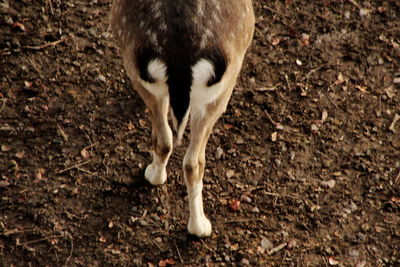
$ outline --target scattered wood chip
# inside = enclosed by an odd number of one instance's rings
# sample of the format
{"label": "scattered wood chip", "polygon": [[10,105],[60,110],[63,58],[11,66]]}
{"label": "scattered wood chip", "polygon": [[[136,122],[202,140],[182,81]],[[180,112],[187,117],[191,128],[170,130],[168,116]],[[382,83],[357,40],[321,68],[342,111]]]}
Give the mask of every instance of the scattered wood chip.
{"label": "scattered wood chip", "polygon": [[279,37],[276,37],[272,38],[271,44],[274,46],[276,46],[281,42],[281,38]]}
{"label": "scattered wood chip", "polygon": [[37,168],[35,172],[35,180],[38,181],[42,180],[45,177],[43,177],[45,173],[45,169],[43,168]]}
{"label": "scattered wood chip", "polygon": [[226,171],[226,176],[228,179],[234,176],[235,176],[235,171],[231,169]]}
{"label": "scattered wood chip", "polygon": [[394,133],[396,132],[395,127],[395,126],[397,122],[400,118],[400,115],[396,113],[394,116],[393,120],[389,127],[389,130],[393,132]]}
{"label": "scattered wood chip", "polygon": [[224,129],[228,130],[233,128],[235,127],[231,124],[223,124]]}
{"label": "scattered wood chip", "polygon": [[164,267],[168,265],[172,265],[176,264],[175,260],[171,259],[166,259],[164,260],[160,260],[159,264],[157,265],[160,267]]}
{"label": "scattered wood chip", "polygon": [[385,87],[385,92],[387,96],[391,99],[396,95],[395,91],[393,87],[394,86],[390,86],[386,88]]}
{"label": "scattered wood chip", "polygon": [[233,211],[238,211],[240,208],[240,201],[236,199],[233,199],[229,201],[229,208]]}
{"label": "scattered wood chip", "polygon": [[20,22],[15,22],[12,27],[15,29],[25,32],[26,30],[25,25]]}
{"label": "scattered wood chip", "polygon": [[328,263],[333,266],[340,264],[338,263],[340,262],[336,260],[333,256],[329,256],[328,259]]}
{"label": "scattered wood chip", "polygon": [[276,253],[283,249],[287,246],[287,243],[283,243],[279,245],[278,246],[273,248],[267,252],[267,255],[271,255]]}
{"label": "scattered wood chip", "polygon": [[7,145],[3,144],[2,146],[1,144],[1,149],[3,152],[7,152],[11,150],[11,147]]}
{"label": "scattered wood chip", "polygon": [[356,85],[355,87],[362,92],[367,92],[367,87],[366,86]]}
{"label": "scattered wood chip", "polygon": [[304,46],[308,46],[310,42],[310,35],[306,33],[302,33],[301,36],[301,44]]}
{"label": "scattered wood chip", "polygon": [[4,188],[9,186],[11,184],[7,181],[3,180],[4,181],[0,181],[0,188]]}
{"label": "scattered wood chip", "polygon": [[91,157],[91,153],[89,152],[87,152],[89,151],[85,148],[80,151],[82,152],[80,152],[83,158],[87,159]]}
{"label": "scattered wood chip", "polygon": [[345,80],[343,75],[340,71],[337,78],[337,79],[334,84],[337,85],[339,85],[343,83],[344,81],[345,83]]}
{"label": "scattered wood chip", "polygon": [[272,142],[276,142],[277,140],[277,135],[278,133],[277,132],[273,132],[271,135],[271,140]]}
{"label": "scattered wood chip", "polygon": [[327,110],[323,110],[322,112],[321,119],[321,123],[324,123],[328,117],[328,113]]}

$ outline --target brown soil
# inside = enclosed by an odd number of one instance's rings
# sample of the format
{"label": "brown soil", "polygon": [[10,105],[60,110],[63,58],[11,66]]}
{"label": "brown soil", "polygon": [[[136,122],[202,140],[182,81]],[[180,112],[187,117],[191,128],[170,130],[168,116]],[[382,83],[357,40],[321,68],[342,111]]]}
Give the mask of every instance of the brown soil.
{"label": "brown soil", "polygon": [[[108,15],[112,0],[1,0],[0,8],[0,266],[162,266],[168,264],[195,266],[229,266],[238,264],[254,266],[400,266],[400,121],[394,121],[400,110],[400,2],[396,0],[378,1],[323,0],[319,1],[286,0],[254,1],[257,18],[255,38],[244,65],[243,71],[227,111],[218,122],[208,145],[204,195],[206,212],[214,225],[212,237],[201,240],[188,236],[186,230],[188,215],[186,192],[182,177],[181,164],[185,146],[176,148],[168,167],[169,180],[164,186],[153,187],[144,182],[143,169],[149,162],[150,127],[144,105],[133,90],[124,72],[118,52],[108,31]],[[229,206],[234,200],[241,200],[239,210],[232,210]]]}

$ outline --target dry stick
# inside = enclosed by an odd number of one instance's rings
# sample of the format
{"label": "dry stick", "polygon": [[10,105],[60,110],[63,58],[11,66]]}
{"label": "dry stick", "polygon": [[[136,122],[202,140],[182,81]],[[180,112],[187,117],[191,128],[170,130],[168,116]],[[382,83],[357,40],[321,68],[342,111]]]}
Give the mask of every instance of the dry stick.
{"label": "dry stick", "polygon": [[11,51],[1,51],[0,53],[0,57],[1,56],[11,55],[12,54]]}
{"label": "dry stick", "polygon": [[49,239],[58,238],[62,237],[62,235],[53,235],[55,236],[46,237],[38,239],[25,242],[20,245],[24,245],[23,246],[30,244],[39,242],[47,240],[48,241]]}
{"label": "dry stick", "polygon": [[62,170],[57,173],[60,174],[72,169],[78,168],[91,162],[91,160],[89,160],[84,162],[83,162],[69,167]]}
{"label": "dry stick", "polygon": [[70,253],[64,265],[65,266],[67,266],[70,259],[71,259],[74,247],[73,243],[73,239],[70,237],[71,246]]}
{"label": "dry stick", "polygon": [[291,127],[284,126],[279,123],[275,122],[270,115],[266,109],[265,111],[264,111],[267,117],[270,121],[276,128],[279,125],[283,126],[282,127],[278,129],[283,131],[287,133],[296,135],[298,136],[307,137],[308,135],[297,132],[293,131],[295,130],[286,129]]}
{"label": "dry stick", "polygon": [[361,8],[360,4],[359,4],[354,0],[349,0],[349,2],[358,8]]}
{"label": "dry stick", "polygon": [[283,243],[279,245],[278,246],[273,248],[266,253],[269,255],[271,255],[283,249],[287,246],[287,243]]}
{"label": "dry stick", "polygon": [[86,150],[93,147],[98,145],[98,142],[96,142],[83,148],[82,150]]}
{"label": "dry stick", "polygon": [[395,180],[394,179],[394,183],[398,183],[397,182],[400,178],[400,170]]}
{"label": "dry stick", "polygon": [[28,59],[31,64],[38,73],[41,79],[42,78],[43,80],[43,76],[44,77],[42,73],[37,66],[33,59],[29,57]]}
{"label": "dry stick", "polygon": [[394,134],[396,130],[395,129],[395,125],[400,118],[400,115],[396,113],[394,116],[393,120],[389,127],[389,130],[393,132]]}
{"label": "dry stick", "polygon": [[262,92],[267,91],[276,91],[278,87],[282,85],[282,83],[277,83],[279,84],[269,87],[261,87],[254,90]]}
{"label": "dry stick", "polygon": [[48,1],[50,8],[51,14],[54,15],[54,12],[52,4],[52,0],[48,0]]}
{"label": "dry stick", "polygon": [[215,253],[215,250],[214,250],[207,245],[202,238],[201,241],[205,248],[211,252]]}
{"label": "dry stick", "polygon": [[279,16],[288,18],[289,16],[283,13],[279,12],[276,10],[272,8],[267,6],[263,6],[263,7],[276,14]]}
{"label": "dry stick", "polygon": [[59,130],[61,135],[64,139],[66,141],[68,141],[68,136],[59,124],[57,124],[58,130]]}
{"label": "dry stick", "polygon": [[55,46],[61,43],[66,41],[68,38],[69,37],[64,37],[66,38],[63,38],[59,40],[52,42],[47,43],[42,45],[34,46],[26,46],[23,48],[34,50],[41,50],[51,46]]}
{"label": "dry stick", "polygon": [[258,218],[254,218],[252,219],[244,219],[228,220],[227,220],[222,223],[235,223],[246,222],[261,221],[265,221],[262,219]]}
{"label": "dry stick", "polygon": [[0,114],[2,112],[4,108],[6,103],[6,99],[2,99],[2,105],[0,109]]}
{"label": "dry stick", "polygon": [[184,262],[179,249],[177,246],[175,241],[174,240],[174,244],[178,254],[178,255],[180,259],[180,261],[183,265],[184,263]]}

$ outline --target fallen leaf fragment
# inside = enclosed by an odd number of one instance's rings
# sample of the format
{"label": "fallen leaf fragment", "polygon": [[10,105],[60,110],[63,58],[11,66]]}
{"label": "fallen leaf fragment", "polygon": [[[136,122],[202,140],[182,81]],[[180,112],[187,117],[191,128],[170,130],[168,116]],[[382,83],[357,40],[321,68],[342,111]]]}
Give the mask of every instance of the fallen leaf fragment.
{"label": "fallen leaf fragment", "polygon": [[141,127],[145,127],[146,125],[146,121],[143,119],[139,119],[139,123]]}
{"label": "fallen leaf fragment", "polygon": [[80,153],[81,153],[82,157],[86,159],[90,157],[91,157],[90,151],[89,153],[85,147],[84,149],[82,149]]}
{"label": "fallen leaf fragment", "polygon": [[35,175],[35,180],[40,181],[38,180],[42,180],[45,172],[45,169],[43,168],[38,168],[37,170],[36,168]]}
{"label": "fallen leaf fragment", "polygon": [[332,179],[327,181],[322,181],[321,184],[322,186],[332,189],[335,185],[336,181]]}
{"label": "fallen leaf fragment", "polygon": [[301,36],[301,44],[304,46],[308,46],[310,42],[310,35],[305,33],[302,33]]}
{"label": "fallen leaf fragment", "polygon": [[294,239],[292,239],[288,242],[287,247],[289,250],[295,248],[297,245],[297,241]]}
{"label": "fallen leaf fragment", "polygon": [[233,244],[231,244],[229,248],[230,248],[231,251],[235,251],[239,250],[239,244],[237,243]]}
{"label": "fallen leaf fragment", "polygon": [[15,22],[12,27],[15,29],[21,30],[21,31],[25,32],[26,30],[25,25],[20,22]]}
{"label": "fallen leaf fragment", "polygon": [[233,170],[227,170],[226,172],[226,176],[228,179],[234,176],[235,175],[235,171]]}
{"label": "fallen leaf fragment", "polygon": [[343,83],[344,81],[345,83],[345,80],[343,74],[340,72],[338,75],[338,77],[336,81],[335,80],[335,85],[339,85]]}
{"label": "fallen leaf fragment", "polygon": [[163,267],[167,266],[168,265],[172,265],[176,264],[175,260],[171,259],[167,259],[163,260],[160,260],[160,261],[158,265],[158,266]]}
{"label": "fallen leaf fragment", "polygon": [[100,241],[98,242],[105,243],[107,242],[107,240],[104,236],[101,236],[101,238],[100,236],[98,240]]}
{"label": "fallen leaf fragment", "polygon": [[281,41],[281,38],[279,37],[274,37],[271,42],[272,45],[274,46],[278,45]]}
{"label": "fallen leaf fragment", "polygon": [[1,149],[3,152],[7,152],[11,150],[11,147],[7,145],[3,144],[2,146],[1,144]]}
{"label": "fallen leaf fragment", "polygon": [[400,203],[400,197],[394,196],[392,197],[391,197],[390,201],[396,203]]}
{"label": "fallen leaf fragment", "polygon": [[328,117],[328,113],[327,110],[323,110],[322,113],[321,119],[321,123],[324,123]]}
{"label": "fallen leaf fragment", "polygon": [[234,211],[238,211],[240,208],[240,201],[235,199],[231,199],[233,200],[230,200],[229,204],[229,208]]}
{"label": "fallen leaf fragment", "polygon": [[340,262],[336,260],[333,256],[329,256],[328,259],[329,264],[333,266],[336,265],[340,264],[338,263]]}
{"label": "fallen leaf fragment", "polygon": [[11,184],[9,182],[2,180],[4,181],[0,181],[0,188],[4,188],[9,186]]}
{"label": "fallen leaf fragment", "polygon": [[317,125],[316,124],[312,124],[311,127],[311,131],[314,132],[318,132],[319,129]]}
{"label": "fallen leaf fragment", "polygon": [[366,92],[367,91],[367,87],[365,86],[356,85],[355,87],[361,91],[362,92]]}
{"label": "fallen leaf fragment", "polygon": [[228,130],[233,128],[235,127],[231,124],[225,124],[223,125],[224,129]]}
{"label": "fallen leaf fragment", "polygon": [[272,142],[276,142],[277,140],[277,135],[278,133],[277,132],[273,132],[271,135],[271,140]]}
{"label": "fallen leaf fragment", "polygon": [[24,83],[25,87],[29,87],[28,88],[32,86],[32,82],[26,81],[24,81]]}

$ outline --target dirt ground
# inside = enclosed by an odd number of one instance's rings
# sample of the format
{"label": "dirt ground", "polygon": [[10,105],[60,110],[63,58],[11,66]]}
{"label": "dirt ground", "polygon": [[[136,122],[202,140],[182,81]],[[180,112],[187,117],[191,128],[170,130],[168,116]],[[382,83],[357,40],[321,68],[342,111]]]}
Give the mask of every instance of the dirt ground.
{"label": "dirt ground", "polygon": [[183,146],[175,149],[168,167],[169,179],[165,185],[153,188],[144,181],[143,170],[150,160],[150,131],[148,115],[142,102],[132,88],[122,66],[118,51],[108,30],[108,17],[112,0],[0,0],[0,266],[228,266],[237,265],[262,266],[400,266],[400,60],[400,2],[396,0],[379,1],[329,0],[313,1],[291,0],[255,0],[256,30],[254,40],[246,58],[241,76],[227,111],[217,123],[208,145],[204,195],[206,213],[213,224],[213,236],[201,240],[189,236],[186,231],[188,216],[187,197],[181,168],[188,132]]}

